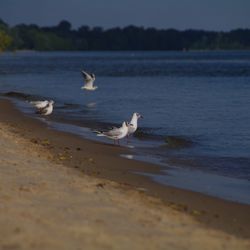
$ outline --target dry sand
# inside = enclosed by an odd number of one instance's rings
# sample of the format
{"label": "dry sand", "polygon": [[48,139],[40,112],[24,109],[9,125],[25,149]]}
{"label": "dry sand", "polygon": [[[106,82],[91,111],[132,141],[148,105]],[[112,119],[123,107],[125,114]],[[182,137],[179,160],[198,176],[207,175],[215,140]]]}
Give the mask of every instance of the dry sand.
{"label": "dry sand", "polygon": [[115,182],[85,175],[77,170],[52,161],[53,156],[41,145],[33,143],[12,131],[12,128],[0,122],[0,250],[6,250],[23,249],[27,250],[32,249],[60,250],[67,249],[154,249],[214,249],[250,249],[250,238],[240,238],[222,231],[207,227],[196,220],[191,216],[167,206],[159,199],[145,195],[142,191],[124,188]]}

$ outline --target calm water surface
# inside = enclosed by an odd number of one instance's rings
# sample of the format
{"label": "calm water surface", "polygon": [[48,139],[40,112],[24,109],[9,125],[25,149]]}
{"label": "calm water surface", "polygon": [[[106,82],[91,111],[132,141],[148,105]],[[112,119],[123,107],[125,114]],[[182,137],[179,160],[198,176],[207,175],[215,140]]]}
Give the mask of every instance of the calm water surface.
{"label": "calm water surface", "polygon": [[[21,92],[29,95],[28,99],[54,99],[56,104],[53,116],[45,120],[58,129],[74,132],[92,139],[98,139],[91,131],[85,128],[95,129],[106,128],[113,124],[118,125],[125,120],[129,120],[133,112],[143,113],[144,119],[139,121],[139,129],[137,135],[129,141],[128,146],[132,148],[132,158],[156,162],[166,167],[161,176],[152,176],[155,180],[165,184],[170,184],[242,202],[250,203],[250,52],[242,52],[73,52],[29,52],[5,53],[0,55],[0,92],[5,93],[11,91]],[[85,92],[80,89],[82,84],[81,69],[95,73],[98,90],[93,92]],[[33,109],[24,101],[20,105],[25,112],[33,113]],[[203,181],[196,181],[194,176]]]}

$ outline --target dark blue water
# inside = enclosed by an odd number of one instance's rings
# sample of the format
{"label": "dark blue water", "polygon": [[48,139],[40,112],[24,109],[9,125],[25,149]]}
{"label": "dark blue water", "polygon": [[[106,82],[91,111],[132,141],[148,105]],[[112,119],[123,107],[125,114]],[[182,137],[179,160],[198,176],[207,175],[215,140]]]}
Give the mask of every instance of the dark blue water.
{"label": "dark blue water", "polygon": [[[216,176],[216,181],[221,175],[221,180],[227,178],[245,182],[239,192],[244,192],[250,198],[250,69],[250,52],[219,52],[67,52],[29,52],[5,53],[0,55],[0,93],[14,91],[32,95],[28,98],[50,98],[57,101],[53,115],[58,121],[75,124],[69,130],[79,134],[83,126],[93,129],[107,127],[111,124],[120,124],[125,120],[129,120],[133,112],[143,113],[144,119],[139,121],[139,130],[135,138],[131,139],[129,146],[137,149],[136,153],[145,160],[150,160],[171,168]],[[97,91],[91,92],[85,92],[80,89],[82,85],[81,68],[96,74]],[[33,112],[32,108],[25,103],[26,112]],[[95,140],[95,136],[90,132],[87,136]],[[170,183],[166,177],[165,182]]]}

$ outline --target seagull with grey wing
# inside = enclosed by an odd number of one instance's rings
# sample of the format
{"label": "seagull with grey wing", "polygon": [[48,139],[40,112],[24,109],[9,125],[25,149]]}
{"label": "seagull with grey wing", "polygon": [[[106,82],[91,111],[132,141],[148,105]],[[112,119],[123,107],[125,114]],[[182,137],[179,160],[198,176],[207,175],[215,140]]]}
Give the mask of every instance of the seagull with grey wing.
{"label": "seagull with grey wing", "polygon": [[82,89],[92,91],[97,89],[98,88],[97,86],[93,86],[95,79],[95,75],[91,73],[91,74],[88,73],[82,70],[81,72],[84,79],[84,85],[80,88]]}
{"label": "seagull with grey wing", "polygon": [[97,136],[104,136],[110,139],[114,140],[114,143],[117,141],[119,145],[119,140],[127,136],[128,132],[128,123],[124,121],[122,124],[122,126],[118,128],[116,127],[115,127],[108,131],[104,132],[97,131]]}
{"label": "seagull with grey wing", "polygon": [[53,107],[54,101],[52,100],[50,100],[46,106],[37,110],[36,114],[37,112],[37,114],[46,115],[46,116],[51,114],[53,111]]}

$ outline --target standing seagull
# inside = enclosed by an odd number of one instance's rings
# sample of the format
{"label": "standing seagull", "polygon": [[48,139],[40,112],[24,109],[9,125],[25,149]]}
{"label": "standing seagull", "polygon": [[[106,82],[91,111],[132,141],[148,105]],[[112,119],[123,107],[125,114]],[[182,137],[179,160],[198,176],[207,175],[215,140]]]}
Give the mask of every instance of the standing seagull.
{"label": "standing seagull", "polygon": [[95,75],[93,74],[89,74],[86,72],[82,70],[81,72],[83,76],[85,84],[84,82],[84,85],[80,88],[83,89],[92,91],[98,88],[97,86],[93,86],[93,84],[95,80]]}
{"label": "standing seagull", "polygon": [[128,123],[124,121],[122,124],[123,125],[119,128],[117,128],[115,127],[110,130],[106,132],[96,132],[98,133],[97,136],[106,136],[106,137],[114,140],[114,144],[117,141],[119,145],[119,140],[123,138],[127,135],[128,131]]}
{"label": "standing seagull", "polygon": [[52,100],[48,102],[47,106],[46,106],[43,108],[38,109],[36,113],[38,114],[45,115],[46,115],[46,116],[51,114],[53,110],[53,107],[54,101]]}
{"label": "standing seagull", "polygon": [[138,120],[139,118],[143,118],[144,117],[140,114],[135,112],[134,114],[133,112],[132,118],[128,126],[128,132],[127,136],[131,135],[131,134],[135,133],[136,129],[137,131],[138,124]]}

